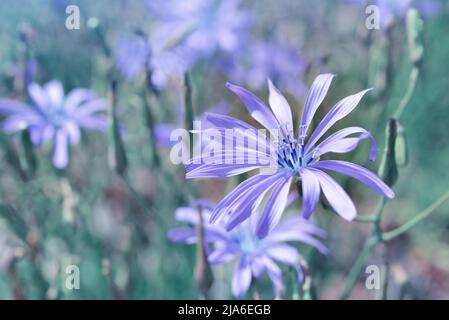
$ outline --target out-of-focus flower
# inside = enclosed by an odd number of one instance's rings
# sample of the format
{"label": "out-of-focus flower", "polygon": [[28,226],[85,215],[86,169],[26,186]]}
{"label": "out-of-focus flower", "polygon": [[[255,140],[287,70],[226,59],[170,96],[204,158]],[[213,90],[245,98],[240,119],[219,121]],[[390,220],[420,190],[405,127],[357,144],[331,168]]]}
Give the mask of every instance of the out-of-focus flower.
{"label": "out-of-focus flower", "polygon": [[[253,118],[270,131],[278,133],[272,141],[265,135],[250,125],[232,117],[217,114],[207,113],[205,118],[227,139],[229,130],[254,143],[247,143],[244,156],[236,149],[230,149],[226,144],[212,155],[203,154],[186,164],[187,173],[185,178],[220,178],[233,176],[259,168],[272,169],[253,176],[240,184],[215,207],[211,216],[211,222],[215,222],[221,217],[229,217],[226,222],[226,229],[231,230],[251,216],[260,205],[265,195],[270,193],[262,213],[258,221],[256,231],[259,238],[264,238],[277,224],[285,208],[291,184],[297,179],[302,183],[303,212],[304,218],[309,218],[317,206],[321,190],[337,214],[350,222],[356,215],[356,209],[350,197],[334,179],[322,170],[328,170],[344,174],[360,181],[381,195],[390,198],[394,198],[394,192],[380,179],[374,174],[366,169],[350,162],[333,160],[320,160],[320,156],[331,152],[344,153],[354,150],[362,139],[370,138],[371,142],[370,160],[374,160],[376,155],[375,140],[368,131],[359,127],[349,127],[340,130],[318,143],[325,133],[338,121],[354,110],[363,96],[369,90],[364,90],[341,100],[331,108],[306,141],[307,133],[315,113],[325,97],[334,75],[330,74],[322,74],[317,77],[310,88],[299,124],[298,133],[294,133],[291,109],[286,99],[269,79],[269,101],[272,111],[256,96],[244,88],[228,83],[227,87],[240,98]],[[227,159],[224,162],[216,159]]]}
{"label": "out-of-focus flower", "polygon": [[426,16],[432,16],[438,14],[442,6],[441,2],[437,0],[348,0],[349,2],[356,3],[362,5],[375,5],[379,7],[380,15],[380,22],[383,27],[389,26],[397,18],[403,18],[406,14],[409,8],[415,8],[419,11],[421,15]]}
{"label": "out-of-focus flower", "polygon": [[138,74],[144,70],[150,73],[152,84],[158,89],[162,89],[166,84],[170,76],[184,74],[200,59],[210,56],[219,49],[229,51],[235,50],[240,42],[243,27],[247,24],[247,14],[239,9],[239,0],[214,1],[204,0],[185,1],[179,0],[169,0],[162,2],[149,1],[149,6],[156,19],[155,28],[149,37],[139,34],[122,38],[118,43],[115,50],[116,65],[123,75],[130,79],[134,79]]}
{"label": "out-of-focus flower", "polygon": [[228,75],[231,81],[244,83],[254,89],[262,89],[266,82],[267,77],[271,79],[282,89],[287,91],[291,94],[298,98],[302,98],[306,92],[306,84],[299,81],[302,79],[307,68],[306,64],[296,49],[270,42],[259,42],[241,51],[233,61],[226,63],[224,66],[225,71]]}
{"label": "out-of-focus flower", "polygon": [[115,59],[117,68],[124,76],[130,80],[135,79],[141,72],[149,72],[151,79],[151,83],[158,89],[162,89],[166,84],[170,76],[181,75],[187,71],[191,64],[183,47],[177,47],[169,49],[165,48],[166,42],[161,37],[149,38],[140,34],[125,36],[119,41],[115,49]]}
{"label": "out-of-focus flower", "polygon": [[[255,228],[254,219],[249,219],[230,232],[226,231],[224,220],[216,224],[211,224],[207,222],[211,215],[213,205],[191,206],[176,209],[176,220],[196,226],[199,221],[199,214],[198,210],[202,210],[204,234],[204,238],[207,245],[207,254],[210,264],[222,264],[237,260],[232,281],[232,292],[234,296],[241,297],[247,292],[253,279],[259,279],[265,271],[269,275],[276,295],[282,288],[282,271],[276,262],[298,268],[300,255],[297,249],[288,242],[298,242],[310,245],[318,249],[321,253],[327,254],[327,247],[315,237],[325,237],[325,232],[308,221],[298,217],[289,217],[280,222],[267,237],[261,240],[255,235]],[[172,241],[189,244],[197,243],[197,233],[195,227],[184,227],[169,231],[168,236]]]}
{"label": "out-of-focus flower", "polygon": [[242,32],[247,24],[248,20],[248,13],[239,8],[240,0],[195,0],[191,1],[177,0],[170,0],[162,2],[149,1],[149,5],[152,12],[158,19],[159,23],[156,32],[179,34],[184,34],[185,36],[180,44],[186,47],[195,60],[212,54],[218,49],[229,51],[235,50],[241,42]]}
{"label": "out-of-focus flower", "polygon": [[28,105],[18,101],[7,99],[0,99],[0,114],[7,116],[0,126],[5,132],[11,133],[26,129],[29,130],[33,144],[37,146],[49,140],[53,141],[53,165],[58,168],[63,168],[67,166],[69,159],[69,144],[77,144],[80,139],[80,129],[95,130],[105,130],[107,126],[107,118],[96,113],[105,109],[107,105],[106,101],[97,97],[93,92],[87,89],[75,89],[65,96],[62,84],[58,81],[50,81],[42,87],[35,83],[29,84],[28,91],[32,104]]}

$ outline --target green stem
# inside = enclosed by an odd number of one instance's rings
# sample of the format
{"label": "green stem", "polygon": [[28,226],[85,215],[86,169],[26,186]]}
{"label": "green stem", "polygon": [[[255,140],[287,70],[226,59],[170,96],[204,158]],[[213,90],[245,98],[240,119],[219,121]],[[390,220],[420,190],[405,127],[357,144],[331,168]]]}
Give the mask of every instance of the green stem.
{"label": "green stem", "polygon": [[380,240],[376,237],[370,237],[366,242],[362,250],[352,268],[349,274],[344,287],[340,296],[340,299],[347,299],[352,290],[363,267],[365,262]]}
{"label": "green stem", "polygon": [[365,217],[370,219],[373,224],[372,234],[370,238],[368,238],[365,244],[356,261],[351,269],[347,279],[344,287],[340,296],[341,299],[347,299],[352,290],[356,283],[358,277],[361,272],[364,265],[369,256],[377,244],[381,241],[382,237],[382,232],[380,224],[381,219],[381,215],[386,203],[386,200],[383,196],[379,201],[379,202],[375,210],[372,215]]}
{"label": "green stem", "polygon": [[445,193],[431,205],[419,213],[413,218],[409,221],[397,228],[391,231],[382,234],[382,241],[388,241],[401,235],[408,231],[418,223],[424,219],[437,209],[446,201],[449,199],[449,190]]}
{"label": "green stem", "polygon": [[300,298],[299,289],[298,276],[297,271],[294,267],[290,267],[289,273],[290,277],[291,284],[292,288],[292,300],[299,300]]}
{"label": "green stem", "polygon": [[301,256],[299,258],[299,263],[303,272],[304,276],[304,278],[301,290],[302,292],[301,299],[304,300],[311,300],[313,299],[312,292],[312,274],[311,274],[309,266],[306,260]]}
{"label": "green stem", "polygon": [[155,129],[155,119],[153,111],[154,105],[156,101],[155,93],[152,87],[151,76],[151,72],[146,72],[146,85],[144,89],[144,114],[146,125],[149,131],[152,156],[152,166],[156,167],[156,168],[160,166],[160,159],[158,154],[157,147]]}
{"label": "green stem", "polygon": [[405,94],[401,100],[397,110],[396,111],[393,116],[395,119],[399,119],[407,106],[409,103],[415,89],[417,81],[419,74],[419,69],[417,66],[413,66],[409,78],[408,86]]}

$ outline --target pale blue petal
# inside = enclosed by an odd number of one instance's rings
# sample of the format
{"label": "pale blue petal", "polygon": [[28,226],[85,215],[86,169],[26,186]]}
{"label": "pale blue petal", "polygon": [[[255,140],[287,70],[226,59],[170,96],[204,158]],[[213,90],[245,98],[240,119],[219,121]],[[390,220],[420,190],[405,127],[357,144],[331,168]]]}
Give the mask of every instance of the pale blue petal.
{"label": "pale blue petal", "polygon": [[273,114],[265,104],[256,96],[254,94],[243,88],[229,83],[227,83],[226,86],[239,97],[244,104],[248,110],[252,117],[269,130],[278,128],[279,124]]}
{"label": "pale blue petal", "polygon": [[366,169],[356,164],[344,161],[336,160],[322,160],[324,161],[319,161],[313,164],[313,167],[326,170],[331,170],[351,177],[358,180],[366,185],[371,189],[381,195],[391,199],[395,197],[394,192],[378,177],[373,173]]}
{"label": "pale blue petal", "polygon": [[246,258],[242,257],[236,267],[232,279],[232,291],[234,296],[239,298],[243,296],[248,290],[251,284],[252,276],[251,268]]}
{"label": "pale blue petal", "polygon": [[277,225],[286,206],[291,183],[294,177],[292,176],[282,177],[281,179],[274,188],[269,198],[268,199],[261,216],[258,221],[256,232],[257,236],[261,239],[267,236],[268,233]]}
{"label": "pale blue petal", "polygon": [[325,97],[327,93],[331,83],[334,76],[333,74],[319,74],[316,78],[312,84],[307,96],[300,122],[299,129],[299,139],[303,142],[307,134],[308,128],[318,108],[321,104]]}
{"label": "pale blue petal", "polygon": [[366,92],[372,89],[367,89],[355,94],[347,97],[341,100],[335,105],[331,109],[322,120],[312,134],[305,147],[305,152],[308,152],[316,143],[327,131],[331,126],[354,110]]}
{"label": "pale blue petal", "polygon": [[336,213],[346,220],[350,221],[354,219],[357,214],[356,209],[351,199],[340,185],[332,178],[327,174],[317,169],[309,168],[317,178],[320,184],[321,189],[326,198]]}
{"label": "pale blue petal", "polygon": [[319,198],[320,194],[320,185],[318,180],[314,173],[306,168],[302,168],[300,172],[301,176],[302,193],[303,205],[303,217],[308,220],[312,214],[315,210],[318,203]]}
{"label": "pale blue petal", "polygon": [[[318,146],[314,148],[311,152],[313,158],[317,158],[322,155],[329,152],[340,153],[344,153],[349,152],[353,150],[358,146],[359,142],[367,138],[371,139],[370,140],[371,146],[369,158],[371,161],[375,161],[377,150],[376,142],[372,135],[366,130],[362,128],[358,127],[349,127],[340,130],[330,136],[321,142]],[[347,136],[357,133],[361,134],[357,137],[347,138]]]}
{"label": "pale blue petal", "polygon": [[293,121],[292,116],[291,109],[286,99],[281,93],[274,85],[270,79],[268,79],[269,95],[269,104],[271,108],[281,127],[286,126],[288,133],[293,133]]}

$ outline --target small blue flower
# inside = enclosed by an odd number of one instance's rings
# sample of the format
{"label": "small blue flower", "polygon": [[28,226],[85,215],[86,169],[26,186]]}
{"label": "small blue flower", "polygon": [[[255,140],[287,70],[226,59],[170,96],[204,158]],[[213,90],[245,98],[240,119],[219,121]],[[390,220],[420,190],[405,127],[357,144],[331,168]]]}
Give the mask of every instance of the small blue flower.
{"label": "small blue flower", "polygon": [[[298,217],[288,217],[281,221],[265,239],[259,239],[255,234],[255,226],[253,219],[249,219],[228,233],[223,222],[215,224],[208,223],[212,211],[213,205],[202,202],[188,207],[178,208],[176,212],[176,220],[195,226],[174,229],[169,232],[168,237],[173,241],[181,243],[192,244],[197,243],[197,233],[196,229],[199,219],[199,210],[201,209],[203,219],[204,239],[207,246],[206,251],[209,262],[214,265],[227,263],[237,260],[232,280],[232,292],[235,297],[242,297],[248,290],[253,279],[259,279],[265,271],[272,283],[276,295],[282,288],[282,273],[278,263],[298,268],[300,253],[291,243],[295,242],[308,244],[319,250],[322,254],[327,254],[328,250],[316,237],[325,237],[325,232],[308,221]],[[296,196],[292,196],[290,200],[294,200]]]}
{"label": "small blue flower", "polygon": [[57,168],[65,168],[69,160],[69,144],[78,144],[80,139],[80,132],[81,128],[89,130],[105,130],[107,126],[107,118],[96,113],[106,109],[107,105],[106,101],[97,97],[93,92],[87,89],[74,89],[65,97],[62,85],[59,81],[50,81],[42,87],[35,83],[31,83],[28,87],[28,93],[32,103],[28,105],[18,101],[7,99],[0,99],[0,113],[6,116],[0,127],[7,133],[13,133],[25,129],[29,130],[33,144],[37,146],[51,139],[53,143],[53,165]]}

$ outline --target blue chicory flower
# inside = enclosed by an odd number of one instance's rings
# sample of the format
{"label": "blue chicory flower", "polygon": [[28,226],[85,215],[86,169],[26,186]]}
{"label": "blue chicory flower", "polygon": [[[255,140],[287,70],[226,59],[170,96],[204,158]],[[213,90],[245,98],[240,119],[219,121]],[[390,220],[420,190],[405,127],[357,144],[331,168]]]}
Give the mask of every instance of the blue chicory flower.
{"label": "blue chicory flower", "polygon": [[151,82],[154,87],[159,90],[165,87],[169,78],[173,76],[180,76],[186,72],[190,67],[192,63],[189,59],[184,47],[167,48],[167,38],[161,34],[157,37],[147,37],[141,34],[135,34],[123,37],[118,42],[115,48],[115,63],[117,68],[124,76],[130,80],[134,80],[143,72],[148,72],[151,78]]}
{"label": "blue chicory flower", "polygon": [[[325,238],[325,232],[308,221],[300,217],[287,217],[280,222],[267,237],[261,240],[255,235],[255,225],[253,219],[248,219],[232,231],[227,232],[224,223],[210,224],[208,220],[212,213],[213,204],[202,203],[187,207],[177,208],[176,213],[176,219],[181,222],[187,223],[195,227],[184,227],[171,230],[168,235],[169,239],[176,242],[188,244],[193,244],[197,242],[197,233],[196,226],[199,220],[199,210],[201,209],[203,219],[204,237],[208,261],[213,265],[224,264],[237,260],[232,280],[232,292],[235,297],[242,297],[248,290],[253,279],[260,279],[265,271],[272,283],[275,294],[282,290],[282,273],[278,263],[297,268],[301,275],[299,263],[300,252],[291,243],[304,243],[318,249],[322,254],[327,254],[328,249],[318,238]],[[296,198],[292,195],[291,199]]]}
{"label": "blue chicory flower", "polygon": [[[337,214],[350,222],[356,215],[356,208],[348,195],[338,183],[322,170],[329,170],[355,178],[382,196],[393,198],[395,194],[383,181],[370,171],[353,163],[337,160],[320,160],[320,156],[329,153],[345,153],[354,150],[362,139],[370,138],[371,142],[370,160],[374,160],[376,155],[375,141],[369,132],[360,127],[349,127],[340,130],[319,142],[320,138],[338,121],[354,110],[363,96],[369,89],[344,98],[334,105],[307,139],[307,134],[314,115],[324,99],[334,75],[330,74],[321,74],[314,81],[308,93],[296,136],[293,127],[292,112],[286,99],[269,79],[269,101],[272,111],[256,96],[244,88],[228,83],[227,87],[240,98],[253,118],[269,130],[276,130],[281,137],[273,141],[250,125],[232,117],[210,113],[206,113],[206,119],[214,125],[218,132],[240,129],[239,134],[250,141],[256,141],[258,144],[248,144],[245,151],[249,157],[257,157],[258,162],[242,161],[234,156],[232,163],[224,162],[216,163],[217,159],[227,158],[238,150],[230,150],[226,146],[213,155],[200,155],[200,161],[194,157],[186,165],[187,173],[185,178],[222,178],[236,175],[256,169],[269,168],[276,170],[260,173],[241,183],[216,206],[211,215],[211,222],[217,221],[220,217],[227,216],[226,230],[231,230],[252,215],[260,205],[265,195],[270,193],[262,213],[258,221],[256,231],[259,238],[264,238],[277,224],[285,208],[291,184],[297,179],[302,183],[303,216],[308,219],[316,208],[321,190]],[[273,162],[277,163],[273,169]]]}
{"label": "blue chicory flower", "polygon": [[69,159],[69,144],[77,144],[80,140],[80,129],[95,130],[105,130],[107,126],[107,118],[96,113],[106,109],[107,105],[106,101],[97,97],[90,89],[75,89],[65,96],[62,84],[58,81],[50,81],[42,87],[35,83],[31,83],[28,87],[28,94],[33,104],[29,105],[10,99],[0,99],[0,113],[6,116],[0,127],[7,133],[11,133],[26,129],[30,132],[32,143],[37,146],[48,140],[53,140],[53,165],[57,168],[63,168],[67,166]]}

